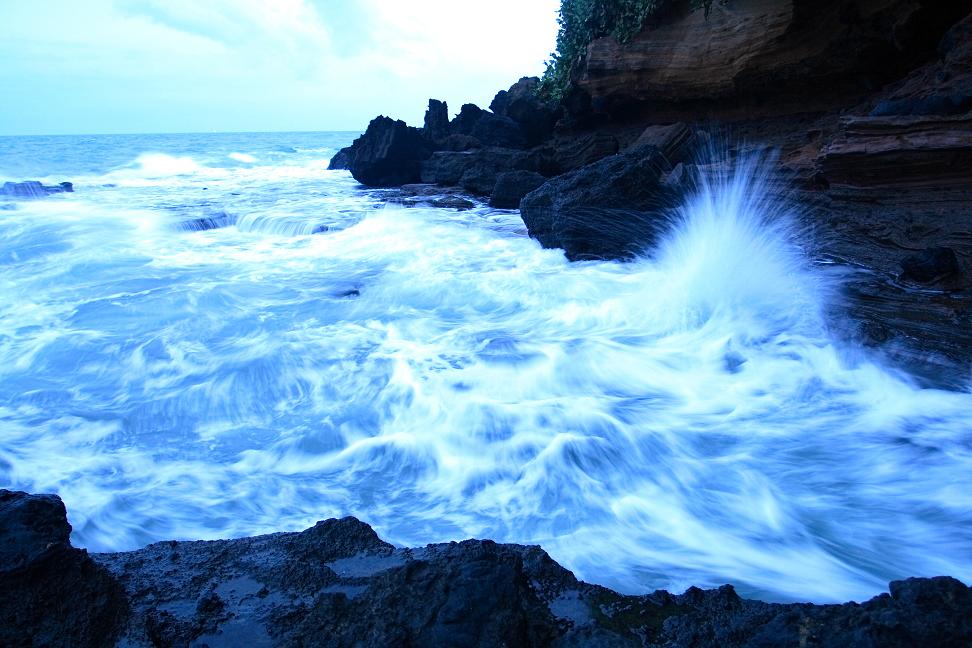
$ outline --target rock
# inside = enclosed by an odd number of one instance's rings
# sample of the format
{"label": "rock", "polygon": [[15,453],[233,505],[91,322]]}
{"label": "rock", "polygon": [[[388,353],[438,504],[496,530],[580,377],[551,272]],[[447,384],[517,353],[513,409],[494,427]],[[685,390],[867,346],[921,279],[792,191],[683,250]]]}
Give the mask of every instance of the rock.
{"label": "rock", "polygon": [[489,106],[495,114],[509,118],[521,126],[526,146],[534,146],[548,139],[553,132],[554,127],[563,112],[557,102],[545,102],[538,98],[537,91],[540,81],[538,77],[523,77],[506,91],[499,91]]}
{"label": "rock", "polygon": [[460,111],[450,123],[450,129],[451,133],[471,136],[474,128],[484,111],[474,104],[465,104],[461,106]]}
{"label": "rock", "polygon": [[508,117],[497,115],[481,109],[473,104],[465,104],[450,125],[450,129],[453,134],[475,137],[483,146],[492,146],[512,148],[524,148],[526,140],[520,126],[514,121]]}
{"label": "rock", "polygon": [[521,215],[531,236],[548,248],[563,248],[569,260],[608,259],[629,259],[641,253],[654,242],[665,222],[664,212],[672,206],[676,196],[661,181],[670,168],[662,153],[655,150],[645,155],[617,154],[550,180],[523,198],[520,204]]}
{"label": "rock", "polygon": [[923,283],[929,283],[958,274],[960,270],[956,254],[951,248],[941,247],[935,247],[926,249],[914,255],[909,256],[901,261],[902,278]]}
{"label": "rock", "polygon": [[[527,154],[521,151],[494,147],[489,147],[463,152],[441,151],[435,153],[422,166],[422,182],[450,185],[460,184],[469,190],[486,195],[491,194],[496,176],[500,173],[511,170],[530,170],[530,164]],[[477,188],[468,189],[467,185]]]}
{"label": "rock", "polygon": [[63,502],[55,495],[32,495],[18,491],[0,490],[0,646],[112,646],[127,612],[122,588],[104,568],[92,561],[85,551],[70,547],[70,530]]}
{"label": "rock", "polygon": [[27,199],[43,198],[55,193],[70,193],[74,191],[72,182],[62,182],[55,186],[47,186],[38,181],[25,181],[23,182],[5,182],[0,189],[0,195],[16,198]]}
{"label": "rock", "polygon": [[452,134],[441,140],[440,145],[441,150],[450,151],[464,151],[481,148],[483,145],[481,141],[470,135]]}
{"label": "rock", "polygon": [[407,206],[425,205],[438,208],[464,210],[473,208],[475,204],[470,200],[458,194],[460,187],[444,187],[433,184],[411,184],[401,186],[402,193],[405,198],[402,202]]}
{"label": "rock", "polygon": [[423,132],[424,136],[434,142],[440,142],[449,136],[450,132],[447,103],[434,99],[429,99],[428,109],[425,114]]}
{"label": "rock", "polygon": [[[353,518],[325,520],[302,532],[203,542],[159,542],[133,552],[87,555],[69,546],[63,507],[57,497],[0,492],[0,555],[25,563],[8,549],[12,544],[30,546],[28,563],[39,566],[60,551],[88,562],[88,572],[56,569],[14,582],[0,569],[0,605],[15,605],[14,615],[1,606],[0,638],[5,646],[127,646],[192,645],[461,646],[694,646],[965,646],[972,640],[972,589],[949,577],[907,579],[890,583],[890,592],[864,602],[839,605],[771,604],[743,599],[728,585],[712,591],[693,588],[678,596],[661,590],[642,596],[628,596],[579,581],[538,547],[469,540],[409,549],[385,544],[368,525]],[[118,615],[105,617],[87,594],[108,582],[118,596],[103,599]],[[59,585],[71,598],[51,600],[52,586]],[[353,298],[358,291],[354,288],[335,296]]]}
{"label": "rock", "polygon": [[433,150],[419,129],[407,126],[403,120],[396,121],[380,115],[370,123],[366,132],[353,143],[353,156],[350,162],[350,171],[355,179],[367,186],[382,187],[394,186],[419,181],[421,164],[425,160],[429,158]]}
{"label": "rock", "polygon": [[518,208],[521,200],[524,196],[539,187],[546,181],[545,177],[538,173],[529,171],[510,171],[497,174],[495,183],[489,203],[493,207],[504,209],[514,209]]}
{"label": "rock", "polygon": [[221,211],[211,215],[203,217],[191,219],[181,222],[178,227],[180,230],[193,232],[198,231],[204,231],[228,227],[235,225],[237,220],[236,216]]}
{"label": "rock", "polygon": [[508,117],[500,116],[483,111],[470,134],[480,141],[483,145],[512,148],[526,148],[526,139],[520,126],[514,121]]}
{"label": "rock", "polygon": [[914,115],[955,115],[964,113],[972,109],[972,15],[969,15],[952,27],[943,37],[939,47],[940,58],[929,65],[920,67],[892,87],[870,112],[871,116]]}
{"label": "rock", "polygon": [[438,208],[455,209],[461,211],[473,208],[475,205],[472,201],[458,196],[448,196],[441,198],[433,199],[429,204],[434,207]]}
{"label": "rock", "polygon": [[547,176],[553,176],[579,168],[619,152],[619,144],[614,135],[596,131],[594,132],[571,136],[558,136],[530,152],[533,165],[539,172]]}
{"label": "rock", "polygon": [[654,125],[646,127],[637,140],[625,149],[625,153],[638,154],[652,148],[660,150],[672,165],[688,160],[691,156],[695,143],[692,131],[683,123],[679,122],[671,125]]}
{"label": "rock", "polygon": [[785,0],[741,0],[729,3],[712,3],[711,11],[686,11],[675,4],[623,45],[610,36],[593,41],[572,74],[577,86],[590,96],[594,112],[607,119],[636,116],[654,120],[670,118],[689,120],[744,114],[749,118],[824,110],[853,103],[877,87],[895,79],[934,52],[935,45],[946,29],[969,12],[967,4],[906,0],[853,1]]}
{"label": "rock", "polygon": [[840,132],[822,151],[818,160],[818,168],[828,183],[858,186],[886,186],[890,185],[937,186],[955,185],[972,186],[972,115],[944,116],[847,117],[842,120]]}
{"label": "rock", "polygon": [[328,170],[346,170],[350,168],[353,154],[353,147],[349,146],[338,150],[330,160],[328,166]]}

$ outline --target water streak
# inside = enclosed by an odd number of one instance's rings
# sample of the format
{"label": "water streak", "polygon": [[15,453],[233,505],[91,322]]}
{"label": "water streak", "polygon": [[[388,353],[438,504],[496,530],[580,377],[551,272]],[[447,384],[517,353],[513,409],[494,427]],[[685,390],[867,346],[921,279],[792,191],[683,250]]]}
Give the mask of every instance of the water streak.
{"label": "water streak", "polygon": [[[302,135],[258,140],[210,141],[207,156],[176,143],[133,151],[128,162],[77,178],[78,193],[0,211],[0,486],[61,493],[71,512],[75,543],[93,550],[130,549],[159,539],[226,537],[305,527],[324,517],[356,514],[394,542],[417,544],[476,536],[540,544],[582,578],[632,592],[734,583],[743,594],[774,599],[844,600],[875,595],[894,577],[946,574],[972,582],[972,394],[919,389],[901,373],[843,349],[828,332],[828,303],[841,298],[836,280],[808,264],[786,210],[763,200],[757,167],[741,166],[735,175],[702,187],[653,256],[628,264],[568,261],[526,237],[517,214],[479,207],[466,212],[380,206],[381,194],[362,191],[345,172],[324,172],[326,152]],[[236,219],[217,229],[188,231],[177,224],[218,210]]]}

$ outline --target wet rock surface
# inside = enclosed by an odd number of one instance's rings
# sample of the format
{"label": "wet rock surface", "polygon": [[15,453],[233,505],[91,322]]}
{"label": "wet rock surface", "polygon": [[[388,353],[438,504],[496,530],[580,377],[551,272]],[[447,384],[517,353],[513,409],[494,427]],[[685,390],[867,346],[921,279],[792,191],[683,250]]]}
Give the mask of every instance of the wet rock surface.
{"label": "wet rock surface", "polygon": [[741,599],[729,585],[713,590],[690,589],[679,596],[660,591],[644,596],[627,596],[579,581],[538,547],[473,540],[400,549],[382,541],[369,526],[353,518],[325,520],[304,531],[219,541],[160,542],[133,552],[89,555],[70,546],[64,508],[59,498],[0,490],[0,641],[5,646],[371,646],[821,646],[967,646],[972,639],[972,589],[952,578],[938,577],[891,582],[889,591],[866,602],[837,605],[773,604]]}
{"label": "wet rock surface", "polygon": [[67,193],[71,193],[74,191],[72,182],[62,182],[54,186],[44,185],[38,181],[24,181],[22,182],[5,182],[0,188],[0,196],[3,196],[16,199],[31,199],[44,198],[52,194]]}
{"label": "wet rock surface", "polygon": [[531,235],[545,247],[562,248],[570,260],[607,259],[623,259],[635,256],[652,244],[659,233],[668,227],[667,214],[679,194],[668,188],[663,179],[672,166],[659,151],[655,149],[640,155],[617,154],[550,180],[525,196],[520,203],[521,215]]}
{"label": "wet rock surface", "polygon": [[347,155],[349,159],[348,167],[355,179],[368,186],[377,187],[395,186],[419,181],[421,163],[430,156],[433,150],[419,129],[407,126],[404,121],[379,116],[370,123],[365,133],[355,141]]}

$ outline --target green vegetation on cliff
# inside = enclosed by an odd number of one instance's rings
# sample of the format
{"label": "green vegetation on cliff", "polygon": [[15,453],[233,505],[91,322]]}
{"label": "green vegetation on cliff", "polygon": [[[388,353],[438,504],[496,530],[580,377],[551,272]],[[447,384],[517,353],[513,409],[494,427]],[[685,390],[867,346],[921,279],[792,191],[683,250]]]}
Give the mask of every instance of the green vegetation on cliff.
{"label": "green vegetation on cliff", "polygon": [[[560,26],[556,46],[542,79],[539,92],[548,98],[561,99],[568,86],[572,67],[584,54],[589,43],[597,38],[611,36],[621,43],[626,42],[641,30],[647,19],[658,14],[673,4],[677,0],[561,0],[558,22]],[[690,5],[693,9],[702,8],[708,13],[713,0],[690,0]]]}

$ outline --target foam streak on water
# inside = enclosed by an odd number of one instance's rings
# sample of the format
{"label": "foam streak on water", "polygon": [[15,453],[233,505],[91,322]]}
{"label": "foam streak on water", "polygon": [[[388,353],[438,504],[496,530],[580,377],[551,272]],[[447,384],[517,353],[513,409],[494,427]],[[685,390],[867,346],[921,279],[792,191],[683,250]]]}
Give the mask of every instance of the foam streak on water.
{"label": "foam streak on water", "polygon": [[[655,255],[635,263],[570,263],[526,237],[516,212],[381,208],[380,194],[364,192],[344,173],[321,170],[331,148],[307,134],[293,135],[130,142],[129,160],[98,170],[75,164],[77,193],[0,210],[0,486],[61,494],[70,511],[75,543],[96,550],[131,549],[159,539],[227,537],[306,527],[321,518],[354,514],[394,542],[417,544],[476,536],[541,545],[580,577],[631,592],[733,583],[743,594],[779,600],[867,598],[902,576],[948,574],[972,582],[972,394],[919,389],[895,370],[850,357],[827,333],[827,304],[840,298],[839,286],[808,266],[781,210],[763,201],[753,167],[704,189],[685,208]],[[180,230],[180,223],[221,212],[236,224],[208,231]],[[78,157],[100,145],[73,141]],[[32,143],[62,150],[68,143]]]}

